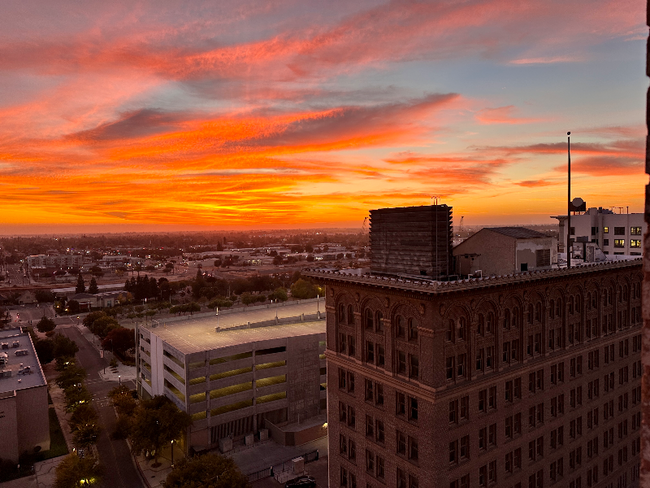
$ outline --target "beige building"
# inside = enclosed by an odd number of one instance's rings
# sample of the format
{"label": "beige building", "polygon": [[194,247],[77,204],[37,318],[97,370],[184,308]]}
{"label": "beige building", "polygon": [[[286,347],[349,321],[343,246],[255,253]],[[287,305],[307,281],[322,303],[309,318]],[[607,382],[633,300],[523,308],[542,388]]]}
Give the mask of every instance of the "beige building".
{"label": "beige building", "polygon": [[217,448],[227,452],[236,443],[252,444],[255,440],[270,437],[280,444],[295,445],[326,435],[325,321],[321,317],[317,300],[306,300],[301,302],[288,302],[280,306],[259,306],[200,317],[180,317],[176,320],[138,328],[138,391],[143,396],[166,395],[181,409],[192,415],[193,423],[187,437],[187,447],[197,451]]}
{"label": "beige building", "polygon": [[550,269],[553,264],[557,264],[557,248],[556,239],[533,230],[521,227],[498,227],[494,228],[484,228],[461,243],[452,250],[456,261],[456,272],[462,276],[483,276],[500,275],[546,269]]}
{"label": "beige building", "polygon": [[49,450],[50,446],[47,383],[34,349],[30,336],[19,329],[0,330],[0,431],[1,435],[0,446],[0,458],[18,463],[20,454]]}

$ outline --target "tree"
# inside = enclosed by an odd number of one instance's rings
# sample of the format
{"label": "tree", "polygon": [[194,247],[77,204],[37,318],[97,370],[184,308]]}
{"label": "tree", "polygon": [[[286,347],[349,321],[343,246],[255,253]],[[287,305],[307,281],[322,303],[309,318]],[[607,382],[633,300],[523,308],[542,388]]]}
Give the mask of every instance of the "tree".
{"label": "tree", "polygon": [[35,297],[39,303],[48,302],[54,302],[55,298],[54,294],[51,291],[47,290],[36,290],[35,293]]}
{"label": "tree", "polygon": [[116,354],[123,356],[130,349],[135,348],[135,334],[134,330],[129,329],[121,327],[110,330],[102,342],[102,349],[111,349]]}
{"label": "tree", "polygon": [[81,273],[81,271],[78,276],[77,283],[75,291],[77,294],[86,292],[85,291],[85,282]]}
{"label": "tree", "polygon": [[155,463],[162,447],[168,445],[171,441],[180,437],[181,433],[191,425],[192,421],[190,415],[180,410],[165,396],[156,396],[149,400],[144,400],[139,404],[134,413],[132,426],[129,436],[134,454],[140,454],[147,451],[154,453]]}
{"label": "tree", "polygon": [[247,477],[243,475],[232,459],[215,454],[208,454],[192,459],[184,459],[177,463],[175,467],[163,483],[164,488],[188,488],[192,487],[215,488],[249,488],[250,485]]}
{"label": "tree", "polygon": [[291,286],[291,293],[293,297],[301,299],[315,298],[317,296],[318,292],[317,288],[312,284],[300,278]]}
{"label": "tree", "polygon": [[288,297],[287,292],[284,288],[280,287],[279,287],[275,289],[275,290],[268,298],[271,300],[281,301],[283,302],[288,300]]}
{"label": "tree", "polygon": [[103,276],[104,273],[102,269],[98,265],[94,265],[96,266],[91,267],[90,271],[92,275],[97,276]]}
{"label": "tree", "polygon": [[55,329],[56,327],[56,323],[52,320],[44,316],[39,320],[39,321],[36,326],[37,328],[40,332],[45,333],[49,332]]}
{"label": "tree", "polygon": [[78,313],[79,313],[80,309],[80,305],[78,301],[76,300],[70,300],[67,307],[69,312],[73,314]]}
{"label": "tree", "polygon": [[91,294],[95,294],[99,293],[99,291],[96,279],[94,276],[91,279],[88,291]]}
{"label": "tree", "polygon": [[88,403],[84,403],[77,406],[71,416],[69,421],[75,444],[80,447],[86,447],[95,443],[101,430],[98,424],[98,416],[94,408]]}
{"label": "tree", "polygon": [[92,457],[81,458],[74,453],[67,456],[64,460],[60,462],[56,469],[56,474],[54,488],[75,488],[94,484],[99,485],[103,472],[102,466]]}
{"label": "tree", "polygon": [[79,348],[75,341],[59,333],[57,333],[53,338],[53,354],[55,359],[67,357],[74,357],[79,350]]}
{"label": "tree", "polygon": [[50,339],[40,339],[35,341],[34,342],[34,347],[39,360],[42,365],[51,362],[54,358],[54,341]]}

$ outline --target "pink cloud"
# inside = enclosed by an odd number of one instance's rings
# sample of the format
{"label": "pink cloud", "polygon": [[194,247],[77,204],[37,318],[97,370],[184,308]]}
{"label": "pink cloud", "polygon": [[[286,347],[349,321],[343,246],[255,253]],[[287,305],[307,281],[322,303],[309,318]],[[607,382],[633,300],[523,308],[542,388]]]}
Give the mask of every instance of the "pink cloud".
{"label": "pink cloud", "polygon": [[542,121],[542,119],[515,117],[514,113],[517,109],[512,105],[494,108],[486,108],[479,111],[475,114],[475,117],[478,122],[482,124],[524,124],[538,122]]}

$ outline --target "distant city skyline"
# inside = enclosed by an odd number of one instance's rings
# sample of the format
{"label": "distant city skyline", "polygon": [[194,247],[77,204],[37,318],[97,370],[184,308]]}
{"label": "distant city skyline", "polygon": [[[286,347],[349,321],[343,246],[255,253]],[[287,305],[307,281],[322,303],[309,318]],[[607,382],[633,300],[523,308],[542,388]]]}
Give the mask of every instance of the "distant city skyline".
{"label": "distant city skyline", "polygon": [[566,131],[572,131],[572,195],[584,198],[588,206],[619,207],[641,213],[644,199],[645,105],[645,4],[642,0],[573,2],[435,1],[426,3],[365,1],[316,3],[295,1],[152,2],[7,1],[0,19],[0,234],[321,228],[360,228],[369,210],[383,207],[431,204],[433,195],[454,208],[454,224],[465,215],[465,225],[553,224],[550,216],[566,212]]}

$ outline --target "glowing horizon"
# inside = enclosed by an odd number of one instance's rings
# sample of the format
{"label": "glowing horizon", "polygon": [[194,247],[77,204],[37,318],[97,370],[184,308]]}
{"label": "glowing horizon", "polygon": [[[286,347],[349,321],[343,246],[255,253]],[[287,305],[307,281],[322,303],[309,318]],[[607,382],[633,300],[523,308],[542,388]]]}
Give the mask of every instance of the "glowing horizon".
{"label": "glowing horizon", "polygon": [[290,0],[273,2],[98,2],[33,2],[30,11],[18,0],[3,3],[0,39],[0,233],[54,233],[57,228],[80,233],[96,227],[112,233],[121,229],[184,230],[359,227],[370,209],[394,206],[428,205],[433,195],[454,208],[455,224],[464,215],[466,225],[549,224],[550,216],[566,212],[566,131],[572,131],[572,196],[581,196],[589,206],[629,207],[631,213],[644,210],[645,113],[645,2],[638,0],[581,3],[482,1],[454,2],[329,2],[327,8]]}

